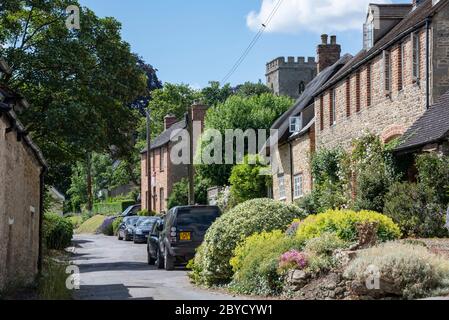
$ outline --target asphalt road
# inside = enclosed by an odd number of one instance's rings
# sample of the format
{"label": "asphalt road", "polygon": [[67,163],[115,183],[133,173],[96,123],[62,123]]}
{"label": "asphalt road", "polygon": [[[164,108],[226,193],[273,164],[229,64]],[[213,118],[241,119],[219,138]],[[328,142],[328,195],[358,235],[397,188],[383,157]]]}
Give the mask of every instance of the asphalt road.
{"label": "asphalt road", "polygon": [[75,291],[74,298],[81,300],[126,300],[130,299],[143,300],[224,300],[241,299],[227,294],[201,289],[193,286],[189,281],[186,270],[180,269],[168,272],[164,270],[160,270],[147,264],[146,244],[138,245],[131,242],[118,241],[116,237],[108,237],[101,235],[76,235],[74,239],[75,248],[72,262],[80,268],[80,290]]}

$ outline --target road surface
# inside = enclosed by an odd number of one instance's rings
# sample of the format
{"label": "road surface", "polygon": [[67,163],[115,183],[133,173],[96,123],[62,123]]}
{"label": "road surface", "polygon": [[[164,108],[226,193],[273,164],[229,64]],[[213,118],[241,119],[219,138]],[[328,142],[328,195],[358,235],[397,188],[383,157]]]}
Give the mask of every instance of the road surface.
{"label": "road surface", "polygon": [[75,291],[74,298],[80,300],[126,300],[130,299],[145,300],[224,300],[241,299],[234,296],[197,288],[190,284],[186,270],[180,269],[168,272],[164,270],[160,270],[147,264],[146,244],[139,245],[131,242],[118,241],[116,237],[108,237],[101,235],[76,235],[74,239],[74,253],[72,262],[80,268],[80,290]]}

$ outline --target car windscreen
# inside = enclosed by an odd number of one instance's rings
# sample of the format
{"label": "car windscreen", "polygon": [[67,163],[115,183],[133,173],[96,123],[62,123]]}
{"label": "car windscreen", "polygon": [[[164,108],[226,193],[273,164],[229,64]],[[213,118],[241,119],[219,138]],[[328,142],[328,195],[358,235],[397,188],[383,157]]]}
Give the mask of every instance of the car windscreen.
{"label": "car windscreen", "polygon": [[130,218],[125,221],[125,224],[129,226],[129,225],[133,225],[137,222],[138,218],[137,217],[135,218]]}
{"label": "car windscreen", "polygon": [[178,227],[187,227],[187,228],[192,226],[200,230],[204,230],[208,229],[213,222],[218,218],[220,214],[219,210],[212,208],[192,208],[188,209],[181,209],[177,212],[176,225]]}
{"label": "car windscreen", "polygon": [[140,219],[137,224],[139,226],[148,226],[152,225],[155,221],[155,219],[148,218],[146,219]]}

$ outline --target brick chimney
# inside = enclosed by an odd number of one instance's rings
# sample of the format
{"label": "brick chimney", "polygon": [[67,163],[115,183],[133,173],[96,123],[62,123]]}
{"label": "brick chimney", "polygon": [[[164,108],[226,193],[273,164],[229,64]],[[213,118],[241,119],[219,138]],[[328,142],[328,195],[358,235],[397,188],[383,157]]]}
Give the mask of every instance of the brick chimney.
{"label": "brick chimney", "polygon": [[334,35],[330,37],[330,43],[328,43],[328,38],[329,38],[327,34],[323,34],[321,37],[322,43],[318,45],[317,52],[317,68],[318,74],[326,68],[336,63],[340,59],[341,55],[341,46],[337,42],[337,37]]}
{"label": "brick chimney", "polygon": [[165,130],[169,129],[172,125],[178,122],[177,118],[173,115],[169,114],[171,115],[166,115],[164,118],[164,128]]}
{"label": "brick chimney", "polygon": [[208,110],[208,106],[205,105],[197,101],[195,101],[191,107],[191,117],[192,121],[199,121],[201,122],[201,126],[202,132],[204,129],[204,122],[207,110]]}

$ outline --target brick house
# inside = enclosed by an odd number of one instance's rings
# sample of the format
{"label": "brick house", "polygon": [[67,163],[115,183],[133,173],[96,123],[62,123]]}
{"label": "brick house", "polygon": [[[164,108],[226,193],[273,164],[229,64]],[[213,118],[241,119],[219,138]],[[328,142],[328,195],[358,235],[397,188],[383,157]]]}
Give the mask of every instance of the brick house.
{"label": "brick house", "polygon": [[313,184],[310,165],[310,157],[314,153],[316,148],[314,99],[317,91],[334,75],[347,63],[352,59],[352,56],[347,54],[340,58],[341,47],[336,44],[336,37],[332,35],[330,44],[328,44],[328,35],[322,35],[322,42],[318,47],[318,66],[319,73],[306,87],[303,93],[293,106],[285,113],[273,124],[271,129],[278,130],[278,147],[279,153],[275,155],[281,170],[273,173],[273,195],[275,199],[291,202],[300,198],[311,191]]}
{"label": "brick house", "polygon": [[[39,148],[35,145],[20,122],[16,114],[28,106],[25,99],[0,83],[0,224],[0,291],[4,289],[9,285],[27,285],[33,282],[39,270],[41,259],[41,232],[43,208],[43,197],[44,191],[43,178],[46,168],[46,163]],[[0,59],[0,78],[7,76],[9,71],[5,62]]]}
{"label": "brick house", "polygon": [[349,147],[352,140],[361,136],[368,131],[381,136],[385,143],[401,135],[445,92],[449,89],[449,41],[449,9],[447,0],[421,0],[409,5],[401,5],[404,18],[395,20],[396,24],[383,24],[383,20],[390,20],[388,7],[397,8],[398,5],[370,5],[365,30],[374,30],[375,21],[380,21],[379,26],[388,26],[386,30],[380,30],[376,33],[383,36],[376,37],[374,32],[366,31],[364,37],[365,48],[360,52],[324,86],[315,98],[315,114],[317,121],[317,148]]}
{"label": "brick house", "polygon": [[[314,105],[315,123],[313,136],[316,150],[323,148],[329,149],[337,147],[350,148],[352,140],[369,132],[379,135],[385,143],[404,135],[403,140],[407,139],[406,131],[413,126],[418,127],[424,124],[433,126],[432,120],[444,110],[441,106],[446,100],[437,103],[442,95],[449,90],[449,0],[416,0],[409,4],[370,4],[364,29],[363,49],[341,68],[314,93]],[[277,189],[293,190],[291,194],[295,194],[295,185],[301,185],[300,177],[290,182],[282,175],[273,179],[274,192],[275,198],[291,201],[292,197]],[[302,163],[302,167],[306,167],[304,153],[307,146],[299,151],[293,150],[291,156],[293,163]],[[287,162],[289,155],[280,147],[281,162]],[[290,123],[298,115],[286,115],[284,122]],[[413,149],[413,142],[408,145],[402,145],[402,152]],[[419,129],[422,140],[429,140],[425,130]],[[305,192],[312,189],[303,183]],[[310,172],[304,180],[311,181]],[[440,107],[430,112],[434,104]]]}
{"label": "brick house", "polygon": [[[179,131],[187,128],[187,124],[186,119],[179,121],[173,115],[167,115],[164,119],[164,131],[158,136],[152,140],[150,151],[150,156],[152,176],[151,178],[152,192],[152,210],[161,213],[168,211],[167,205],[167,201],[175,184],[183,179],[188,177],[188,164],[175,164],[171,161],[170,156],[172,148],[175,144],[171,140],[172,135]],[[145,148],[141,153],[141,203],[144,210],[150,207],[147,202],[148,188],[147,161],[147,151]],[[201,132],[203,128],[205,116],[208,107],[200,104],[193,104],[190,110],[192,122],[201,123]]]}

